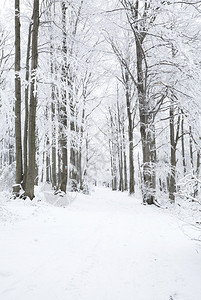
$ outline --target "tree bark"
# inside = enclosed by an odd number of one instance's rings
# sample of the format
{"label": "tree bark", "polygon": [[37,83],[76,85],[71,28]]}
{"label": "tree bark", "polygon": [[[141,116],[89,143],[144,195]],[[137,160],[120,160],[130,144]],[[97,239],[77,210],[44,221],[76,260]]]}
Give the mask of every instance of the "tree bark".
{"label": "tree bark", "polygon": [[85,116],[85,110],[86,100],[84,95],[84,106],[82,110],[82,118],[80,130],[79,146],[78,159],[78,172],[79,176],[80,190],[83,190],[84,186],[83,185],[83,179],[82,172],[83,174],[82,167],[82,149],[84,133]]}
{"label": "tree bark", "polygon": [[70,107],[71,117],[70,125],[71,137],[70,154],[70,171],[71,189],[72,191],[76,191],[77,189],[77,174],[76,159],[76,155],[77,153],[76,148],[75,131],[75,125],[74,114],[74,110],[73,99],[71,99]]}
{"label": "tree bark", "polygon": [[[143,176],[142,189],[143,199],[144,203],[152,204],[154,203],[156,183],[155,176],[155,169],[156,155],[154,121],[153,114],[147,93],[148,66],[146,59],[146,55],[143,48],[143,42],[146,37],[149,24],[149,22],[152,23],[155,18],[151,19],[148,18],[150,6],[147,1],[141,1],[137,0],[133,1],[126,1],[120,0],[120,1],[125,9],[126,10],[127,18],[135,39],[136,55],[136,73],[137,79],[129,72],[134,83],[137,88],[139,108],[140,124],[140,130],[142,146],[143,162]],[[130,146],[130,161],[132,160],[131,153],[133,156],[132,150],[133,144],[131,141]],[[128,65],[125,69],[129,70]],[[131,136],[131,129],[129,133]],[[131,139],[130,135],[129,142]]]}
{"label": "tree bark", "polygon": [[110,118],[110,131],[111,135],[110,144],[111,162],[111,166],[112,182],[112,190],[115,191],[117,190],[117,168],[116,157],[117,153],[116,144],[116,140],[114,136],[113,119],[111,110],[109,108]]}
{"label": "tree bark", "polygon": [[137,85],[139,106],[140,124],[140,130],[142,143],[143,163],[143,182],[142,187],[143,199],[144,203],[153,204],[155,196],[155,168],[156,152],[154,132],[154,125],[152,119],[152,113],[150,109],[150,105],[147,99],[146,82],[147,80],[146,73],[144,74],[143,68],[143,64],[144,56],[142,48],[142,41],[136,33],[135,37],[137,57]]}
{"label": "tree bark", "polygon": [[51,106],[52,130],[52,187],[56,188],[57,181],[56,178],[56,127],[55,120],[56,116],[55,101],[55,93],[53,83],[52,85],[52,101]]}
{"label": "tree bark", "polygon": [[66,17],[66,3],[62,1],[62,25],[63,43],[62,47],[63,57],[62,76],[63,88],[62,94],[61,115],[61,127],[62,125],[61,131],[61,135],[60,142],[62,154],[62,165],[61,178],[61,182],[60,189],[65,193],[66,193],[67,181],[68,174],[67,161],[68,163],[67,154],[67,138],[66,134],[67,124],[67,95],[66,88],[65,86],[68,80],[68,74],[67,53],[67,48]]}
{"label": "tree bark", "polygon": [[182,151],[182,160],[184,172],[184,177],[186,174],[186,165],[185,154],[185,150],[184,135],[184,117],[182,114],[181,127],[181,135]]}
{"label": "tree bark", "polygon": [[36,164],[35,158],[36,154],[36,118],[37,96],[37,79],[38,57],[38,42],[39,20],[39,0],[34,0],[33,15],[33,24],[32,43],[32,47],[31,70],[31,76],[30,97],[29,120],[29,137],[28,141],[29,145],[28,165],[27,180],[26,179],[25,195],[28,196],[32,200],[34,197],[35,168]]}
{"label": "tree bark", "polygon": [[192,174],[194,174],[194,163],[193,154],[193,150],[192,135],[192,129],[190,125],[189,127],[189,141],[190,159],[191,164]]}
{"label": "tree bark", "polygon": [[49,183],[50,183],[50,177],[51,179],[50,172],[51,174],[50,167],[50,157],[49,148],[50,144],[49,142],[49,138],[50,137],[46,136],[46,182]]}
{"label": "tree bark", "polygon": [[134,183],[134,167],[133,148],[133,126],[131,108],[130,98],[129,87],[129,76],[127,72],[128,71],[125,71],[125,75],[126,93],[126,101],[127,109],[128,125],[128,129],[129,147],[129,193],[130,195],[134,193],[135,192]]}
{"label": "tree bark", "polygon": [[16,184],[20,184],[22,182],[23,176],[22,150],[21,124],[21,80],[20,76],[21,66],[21,49],[20,20],[20,0],[15,0],[15,135],[16,157]]}
{"label": "tree bark", "polygon": [[62,76],[63,88],[62,94],[61,115],[61,123],[62,127],[61,132],[61,137],[60,142],[62,154],[62,162],[61,179],[61,183],[60,188],[62,192],[66,193],[66,189],[68,176],[68,172],[67,165],[68,161],[67,142],[66,130],[67,128],[67,94],[65,85],[67,84],[68,76],[67,52],[67,48],[66,17],[66,12],[67,8],[65,2],[62,2],[62,23],[63,43],[62,47],[63,57]]}
{"label": "tree bark", "polygon": [[23,155],[24,159],[24,165],[23,184],[23,188],[25,188],[26,184],[27,173],[28,155],[28,127],[29,109],[29,84],[30,68],[29,63],[30,59],[31,45],[31,36],[32,28],[32,24],[31,22],[29,26],[28,39],[27,47],[26,64],[26,73],[25,78],[26,82],[25,93],[25,112],[24,131],[24,141],[23,139],[24,153]]}
{"label": "tree bark", "polygon": [[[174,124],[174,103],[171,103],[170,108],[170,139],[171,155],[170,159],[171,165],[170,175],[169,192],[169,198],[172,203],[176,202],[175,201],[176,184],[175,180],[176,162],[176,145],[175,141]],[[173,101],[172,99],[171,101]]]}

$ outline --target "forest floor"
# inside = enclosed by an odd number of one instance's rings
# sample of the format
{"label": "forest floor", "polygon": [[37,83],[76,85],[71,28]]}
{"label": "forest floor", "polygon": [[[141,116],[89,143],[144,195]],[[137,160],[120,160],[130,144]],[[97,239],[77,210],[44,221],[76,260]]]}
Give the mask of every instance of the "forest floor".
{"label": "forest floor", "polygon": [[49,192],[40,191],[41,201],[19,200],[21,199],[11,200],[1,194],[0,206],[0,300],[146,300],[201,300],[201,243],[192,237],[190,233],[190,224],[180,220],[167,209],[160,209],[155,206],[144,206],[139,199],[128,197],[126,193],[113,192],[108,189],[98,188],[90,195],[74,195],[67,199],[55,197]]}

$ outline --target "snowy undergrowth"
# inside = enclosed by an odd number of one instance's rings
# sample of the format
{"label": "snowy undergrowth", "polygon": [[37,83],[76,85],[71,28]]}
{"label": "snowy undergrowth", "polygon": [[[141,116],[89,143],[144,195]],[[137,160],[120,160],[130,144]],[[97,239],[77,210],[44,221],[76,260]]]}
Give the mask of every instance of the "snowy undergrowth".
{"label": "snowy undergrowth", "polygon": [[14,199],[11,193],[5,192],[1,192],[0,195],[0,222],[6,223],[14,223],[20,221],[26,220],[35,215],[41,211],[45,208],[45,202],[41,203],[39,203],[38,199],[33,199],[32,201],[28,198],[25,200],[18,198]]}
{"label": "snowy undergrowth", "polygon": [[12,190],[12,186],[14,181],[15,183],[15,170],[16,168],[15,163],[13,163],[9,165],[5,165],[0,171],[0,191],[2,192],[7,191],[11,192]]}
{"label": "snowy undergrowth", "polygon": [[35,196],[36,201],[42,201],[42,203],[44,203],[59,207],[65,207],[72,203],[76,198],[78,194],[77,192],[71,192],[67,190],[66,194],[62,193],[63,192],[57,193],[55,194],[53,189],[52,189],[51,185],[47,184],[43,184],[36,187],[35,186],[35,190],[36,198]]}
{"label": "snowy undergrowth", "polygon": [[[54,192],[50,184],[42,184],[35,187],[35,197],[32,201],[28,198],[24,200],[18,198],[14,200],[10,192],[4,192],[6,191],[0,193],[0,222],[12,222],[16,221],[20,219],[24,219],[27,214],[23,210],[30,210],[30,216],[35,215],[40,211],[44,210],[51,206],[64,208],[73,203],[78,198],[86,199],[90,197],[77,192],[71,192],[67,191],[66,195],[62,194],[54,195]],[[189,234],[192,234],[192,238],[201,239],[201,206],[198,202],[194,202],[190,199],[185,199],[187,198],[177,196],[176,199],[175,204],[171,204],[168,198],[167,194],[158,194],[157,199],[161,205],[161,209],[165,211],[165,212],[174,216],[178,219],[183,221],[185,225],[184,226],[186,231],[188,229]],[[138,190],[136,197],[140,203],[141,201],[141,194]],[[125,192],[124,196],[128,194]]]}
{"label": "snowy undergrowth", "polygon": [[185,197],[182,197],[178,195],[176,196],[175,203],[170,203],[169,199],[167,194],[161,193],[162,194],[158,194],[158,198],[161,205],[161,209],[162,209],[168,214],[170,214],[177,218],[178,220],[182,221],[182,228],[181,228],[184,233],[185,234],[191,238],[201,242],[201,206],[199,202],[192,201],[192,200]]}
{"label": "snowy undergrowth", "polygon": [[176,199],[176,203],[172,205],[173,204],[169,204],[168,207],[169,212],[175,216],[179,219],[183,221],[182,230],[187,236],[200,242],[201,244],[201,207],[200,203],[192,202],[192,200],[180,198],[181,197],[177,197]]}
{"label": "snowy undergrowth", "polygon": [[[31,200],[27,197],[26,199],[18,198],[14,199],[11,192],[0,192],[0,222],[4,222],[12,223],[23,220],[28,219],[33,216],[36,216],[52,207],[64,208],[68,206],[74,202],[78,195],[78,192],[69,192],[68,190],[66,194],[59,194],[55,195],[53,190],[49,184],[42,184],[35,187],[35,196],[33,200]],[[84,195],[80,195],[83,197],[88,197]]]}

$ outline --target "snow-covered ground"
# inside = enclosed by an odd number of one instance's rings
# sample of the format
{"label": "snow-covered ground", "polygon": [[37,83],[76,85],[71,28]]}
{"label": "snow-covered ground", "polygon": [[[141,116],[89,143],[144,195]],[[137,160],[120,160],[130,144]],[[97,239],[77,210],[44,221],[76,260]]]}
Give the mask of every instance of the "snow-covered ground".
{"label": "snow-covered ground", "polygon": [[160,209],[154,206],[143,206],[139,200],[118,192],[113,192],[107,189],[98,189],[89,196],[80,195],[69,198],[70,206],[65,198],[57,198],[50,193],[41,192],[41,201],[6,200],[6,194],[0,201],[0,300],[145,300],[201,300],[201,243],[192,239],[186,230],[188,224],[180,220],[168,210]]}

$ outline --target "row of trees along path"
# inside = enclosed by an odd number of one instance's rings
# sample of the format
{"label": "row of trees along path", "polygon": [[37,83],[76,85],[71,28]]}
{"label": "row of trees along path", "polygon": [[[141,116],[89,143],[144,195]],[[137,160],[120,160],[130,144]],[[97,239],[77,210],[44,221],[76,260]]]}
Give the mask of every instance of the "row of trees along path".
{"label": "row of trees along path", "polygon": [[[199,126],[200,122],[200,74],[199,70],[200,54],[196,51],[200,43],[200,24],[198,20],[200,12],[200,2],[156,1],[120,0],[115,3],[101,2],[99,6],[95,1],[92,6],[88,0],[58,1],[48,0],[44,1],[34,0],[30,10],[25,1],[15,0],[15,76],[14,97],[15,153],[12,152],[14,140],[2,137],[6,151],[1,156],[1,169],[7,160],[11,164],[16,161],[16,184],[22,184],[25,196],[34,197],[34,186],[39,180],[49,182],[57,190],[65,193],[68,185],[73,190],[82,190],[87,192],[89,181],[96,181],[98,174],[110,171],[110,175],[105,181],[115,190],[128,190],[130,194],[134,194],[136,186],[141,188],[144,203],[152,204],[156,202],[156,191],[168,193],[171,202],[175,202],[175,195],[179,189],[178,182],[188,175],[193,186],[191,196],[194,200],[199,194],[200,146]],[[8,50],[8,41],[2,25],[1,52],[1,85],[6,94],[9,79],[5,79],[10,71],[5,66],[12,63],[12,56],[3,54]],[[27,34],[27,44],[22,41],[22,29],[24,41]],[[8,130],[12,138],[12,123]]]}

